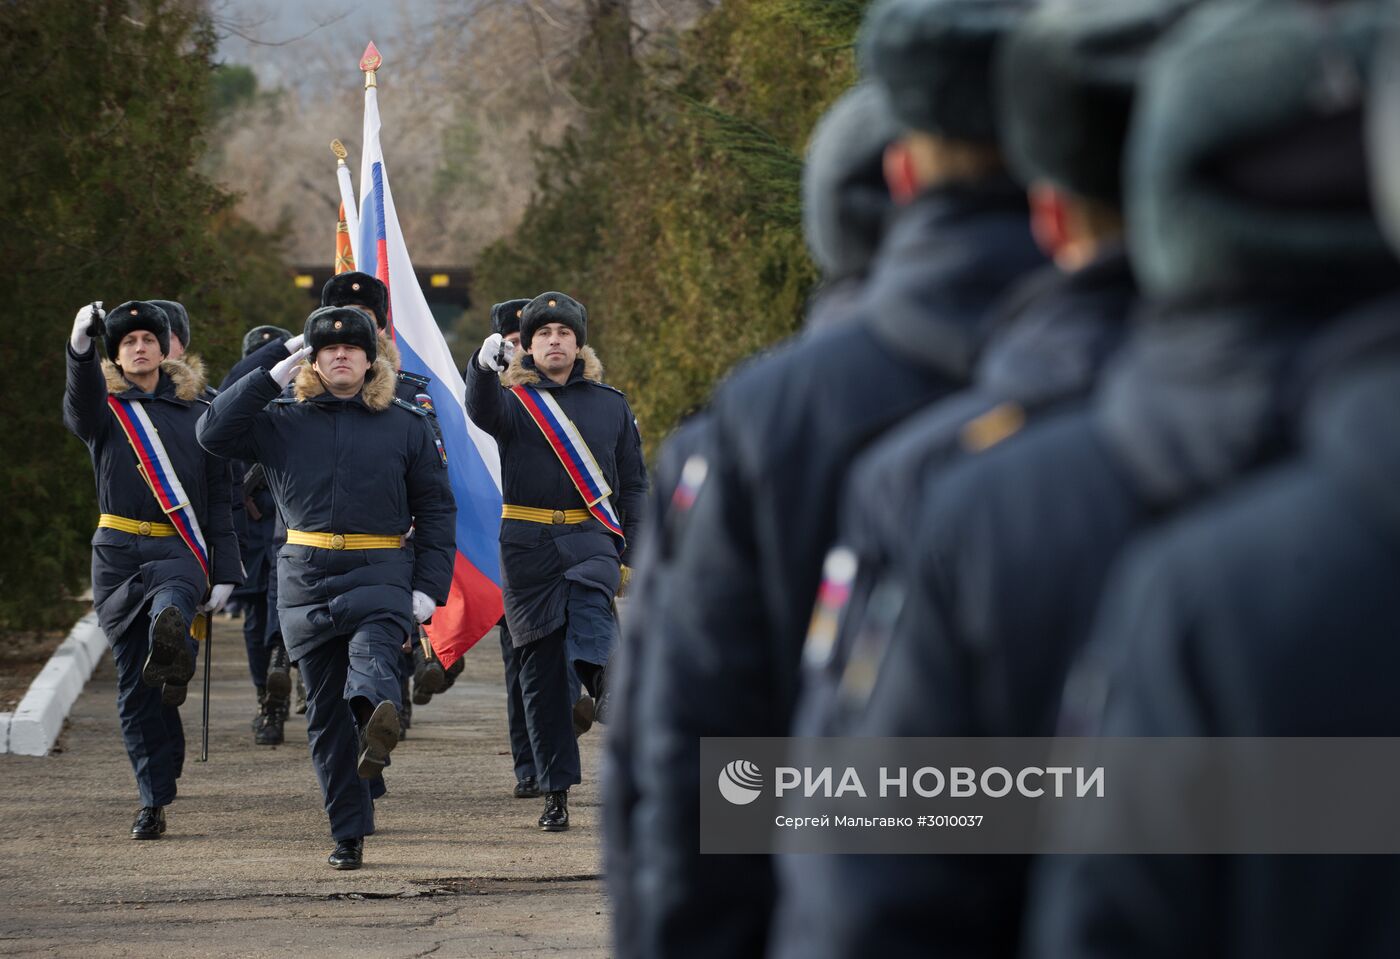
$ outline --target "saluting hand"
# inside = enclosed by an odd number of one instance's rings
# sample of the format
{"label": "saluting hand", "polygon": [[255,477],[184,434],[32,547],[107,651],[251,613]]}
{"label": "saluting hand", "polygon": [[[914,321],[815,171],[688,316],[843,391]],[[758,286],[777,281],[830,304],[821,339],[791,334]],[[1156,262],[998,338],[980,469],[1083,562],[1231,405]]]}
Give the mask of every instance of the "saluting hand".
{"label": "saluting hand", "polygon": [[[94,309],[92,303],[79,309],[75,318],[74,326],[70,338],[70,343],[75,353],[80,354],[86,353],[93,339],[87,333],[92,323]],[[97,309],[96,314],[100,321],[105,318],[105,311]]]}
{"label": "saluting hand", "polygon": [[279,387],[285,388],[295,377],[299,368],[304,360],[312,352],[309,346],[300,348],[281,361],[272,368],[269,373]]}
{"label": "saluting hand", "polygon": [[509,365],[514,355],[515,344],[505,340],[501,334],[493,333],[485,339],[477,355],[477,362],[480,368],[489,372],[503,372]]}

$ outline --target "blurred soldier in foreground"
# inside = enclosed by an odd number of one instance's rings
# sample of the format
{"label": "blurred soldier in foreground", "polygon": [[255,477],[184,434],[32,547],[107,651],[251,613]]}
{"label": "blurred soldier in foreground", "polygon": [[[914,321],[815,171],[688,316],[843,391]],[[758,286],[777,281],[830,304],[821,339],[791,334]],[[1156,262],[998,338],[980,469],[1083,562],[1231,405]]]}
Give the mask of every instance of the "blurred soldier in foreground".
{"label": "blurred soldier in foreground", "polygon": [[[253,371],[220,396],[200,423],[199,438],[208,449],[262,464],[278,510],[288,525],[286,545],[279,554],[278,614],[288,650],[298,664],[308,687],[307,736],[336,846],[328,861],[336,869],[355,869],[362,863],[364,837],[375,831],[369,779],[378,778],[399,738],[400,662],[404,642],[447,596],[453,562],[455,507],[443,459],[424,410],[394,397],[395,371],[380,354],[374,321],[367,313],[352,307],[326,307],[311,313],[304,330],[305,346],[268,371]],[[417,526],[413,539],[403,542],[411,522]],[[296,378],[290,396],[280,394]]]}
{"label": "blurred soldier in foreground", "polygon": [[850,461],[885,429],[965,385],[984,335],[987,310],[1013,283],[1044,262],[1030,235],[1025,195],[1005,174],[993,121],[992,54],[1000,38],[1027,9],[1022,3],[961,0],[911,0],[873,6],[861,37],[861,62],[881,87],[905,133],[886,153],[886,175],[899,210],[880,250],[858,315],[823,332],[814,332],[745,367],[716,391],[711,407],[711,457],[671,573],[685,588],[674,590],[650,635],[638,684],[636,764],[648,774],[639,781],[632,855],[637,866],[635,944],[638,955],[754,955],[765,949],[774,891],[770,858],[698,855],[699,739],[705,736],[775,736],[787,733],[796,696],[801,644],[819,580],[821,561],[835,533],[837,497]]}
{"label": "blurred soldier in foreground", "polygon": [[587,314],[582,304],[562,293],[548,292],[533,298],[522,310],[520,335],[529,352],[514,355],[498,332],[486,338],[467,374],[467,411],[473,421],[500,444],[504,503],[500,537],[505,613],[513,646],[518,652],[521,693],[538,785],[547,800],[538,825],[547,832],[568,829],[567,791],[581,776],[568,678],[571,655],[579,657],[572,664],[596,700],[604,699],[605,670],[617,632],[611,603],[622,587],[628,539],[635,541],[647,479],[635,420],[623,394],[602,382],[602,365],[587,342]]}
{"label": "blurred soldier in foreground", "polygon": [[[1154,39],[1180,8],[1167,2],[1106,2],[1039,10],[1011,33],[998,56],[1001,123],[1009,159],[1028,188],[1036,239],[1056,263],[1027,279],[1002,305],[972,387],[900,425],[859,460],[844,497],[839,544],[829,553],[823,596],[850,596],[842,606],[818,600],[804,655],[807,667],[794,733],[818,737],[839,726],[846,698],[859,696],[849,664],[853,645],[888,629],[894,597],[908,590],[903,567],[891,562],[908,548],[910,516],[916,514],[928,476],[957,459],[1014,439],[1025,424],[1085,395],[1122,338],[1138,289],[1123,245],[1120,172],[1140,63]],[[1016,924],[972,902],[997,903],[1015,915],[1021,866],[1004,857],[894,858],[873,856],[793,857],[783,862],[782,902],[777,934],[782,955],[842,955],[894,932],[883,910],[907,900],[923,925],[934,914],[941,920],[921,933],[923,945],[979,940],[989,954],[1008,954],[1016,944]],[[833,888],[859,889],[831,908]]]}
{"label": "blurred soldier in foreground", "polygon": [[[629,931],[637,907],[632,835],[639,782],[651,773],[636,763],[634,717],[638,682],[651,633],[673,587],[672,566],[694,498],[709,468],[704,450],[709,416],[700,411],[684,419],[666,440],[656,458],[635,571],[622,624],[622,640],[613,671],[613,696],[602,777],[607,835],[606,870],[613,909],[613,932],[619,955],[635,955]],[[881,90],[865,82],[844,93],[816,126],[808,147],[803,174],[804,234],[813,259],[822,269],[823,283],[809,302],[805,328],[811,330],[852,317],[892,208],[882,169],[884,151],[899,132]]]}
{"label": "blurred soldier in foreground", "polygon": [[[906,571],[906,589],[881,599],[884,612],[851,648],[838,700],[823,729],[840,736],[1046,736],[1052,732],[1069,663],[1086,639],[1110,563],[1132,537],[1171,512],[1199,503],[1285,452],[1291,441],[1282,412],[1297,392],[1297,362],[1328,319],[1394,285],[1400,276],[1367,210],[1346,200],[1365,186],[1359,163],[1312,165],[1319,143],[1345,144],[1344,125],[1316,96],[1356,97],[1360,87],[1334,81],[1356,75],[1345,45],[1332,58],[1310,53],[1291,34],[1262,25],[1254,55],[1241,55],[1240,39],[1201,42],[1235,19],[1248,23],[1270,4],[1202,6],[1170,31],[1148,63],[1129,138],[1126,192],[1127,248],[1149,303],[1135,314],[1128,341],[1111,360],[1087,408],[1050,415],[1007,441],[927,476],[905,540],[891,564]],[[831,920],[843,924],[839,940],[896,951],[928,948],[930,908],[949,917],[947,949],[987,955],[1014,954],[1028,861],[1024,857],[896,858],[893,878]],[[868,860],[831,857],[819,875],[826,888],[857,888]],[[1133,10],[1121,2],[1098,8],[1112,19]]]}
{"label": "blurred soldier in foreground", "polygon": [[[1400,435],[1382,411],[1400,410],[1400,295],[1392,293],[1334,322],[1309,353],[1306,388],[1287,425],[1298,455],[1241,484],[1238,490],[1141,538],[1114,573],[1100,606],[1090,660],[1066,692],[1065,713],[1078,732],[1107,736],[1280,737],[1396,737],[1400,720],[1393,682],[1400,660]],[[1049,856],[1042,862],[1029,936],[1032,957],[1086,956],[1378,957],[1400,955],[1400,926],[1393,907],[1400,892],[1400,864],[1395,856]],[[1249,63],[1225,91],[1205,89],[1181,72],[1170,88],[1181,106],[1227,96],[1248,118],[1272,110],[1275,132],[1320,151],[1285,180],[1267,156],[1250,177],[1255,189],[1300,201],[1328,189],[1327,205],[1313,205],[1317,243],[1326,223],[1366,220],[1360,109],[1365,92],[1380,133],[1371,161],[1394,219],[1400,107],[1400,47],[1385,49],[1384,84],[1363,79],[1384,6],[1376,3],[1340,3],[1323,12],[1286,2],[1205,20],[1157,69]],[[1329,102],[1316,95],[1340,70],[1354,82]],[[1240,227],[1274,228],[1260,219]]]}
{"label": "blurred soldier in foreground", "polygon": [[[132,839],[158,839],[166,830],[165,806],[174,800],[186,750],[178,706],[183,703],[198,651],[190,631],[198,613],[220,609],[242,577],[230,513],[229,465],[201,449],[195,439],[196,421],[207,406],[204,379],[178,360],[170,359],[170,324],[166,312],[148,302],[127,302],[105,317],[96,307],[79,310],[68,345],[64,422],[88,446],[93,461],[100,517],[93,539],[92,586],[99,622],[112,648],[118,675],[118,708],[123,736],[143,803],[131,831]],[[100,362],[92,339],[100,335],[109,360]]]}

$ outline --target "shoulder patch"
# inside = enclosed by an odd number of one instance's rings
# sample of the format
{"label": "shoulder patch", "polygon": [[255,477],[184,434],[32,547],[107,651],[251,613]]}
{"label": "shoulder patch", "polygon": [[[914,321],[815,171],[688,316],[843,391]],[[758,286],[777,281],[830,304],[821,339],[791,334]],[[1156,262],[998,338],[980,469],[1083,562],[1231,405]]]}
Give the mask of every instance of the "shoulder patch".
{"label": "shoulder patch", "polygon": [[431,381],[428,377],[422,375],[400,370],[397,374],[398,379],[402,382],[407,382],[415,386],[420,388],[428,386]]}

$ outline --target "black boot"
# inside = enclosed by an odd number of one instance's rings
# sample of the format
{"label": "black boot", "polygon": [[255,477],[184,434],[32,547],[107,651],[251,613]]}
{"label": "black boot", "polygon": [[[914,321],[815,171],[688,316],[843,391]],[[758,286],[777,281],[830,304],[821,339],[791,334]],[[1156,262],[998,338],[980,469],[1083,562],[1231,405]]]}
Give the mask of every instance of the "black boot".
{"label": "black boot", "polygon": [[572,713],[573,730],[576,738],[587,732],[591,727],[595,719],[595,704],[593,698],[586,692],[582,692],[574,705]]}
{"label": "black boot", "polygon": [[305,714],[307,709],[307,699],[306,690],[299,670],[298,668],[295,682],[294,705],[293,711],[299,715]]}
{"label": "black boot", "polygon": [[268,699],[279,707],[289,702],[291,691],[290,665],[285,647],[279,644],[271,651],[266,678],[266,691]]}
{"label": "black boot", "polygon": [[360,778],[371,779],[380,774],[388,763],[390,754],[399,741],[399,720],[397,711],[390,701],[382,701],[375,709],[362,728],[360,737],[361,749],[357,769]]}
{"label": "black boot", "polygon": [[363,838],[339,839],[334,850],[327,859],[328,864],[337,870],[355,870],[361,868],[363,860]]}
{"label": "black boot", "polygon": [[159,839],[166,830],[166,818],[163,807],[153,807],[149,806],[140,808],[131,830],[131,839],[136,840],[152,840]]}
{"label": "black boot", "polygon": [[545,808],[537,823],[542,831],[557,832],[568,830],[569,826],[569,819],[567,805],[567,791],[562,790],[545,793]]}
{"label": "black boot", "polygon": [[168,681],[162,685],[162,705],[178,707],[184,704],[187,697],[188,683]]}
{"label": "black boot", "polygon": [[401,701],[403,705],[399,713],[399,741],[401,742],[405,740],[412,723],[412,703],[409,693],[409,681],[406,677],[401,680]]}
{"label": "black boot", "polygon": [[280,705],[274,702],[273,698],[269,695],[264,702],[254,740],[256,745],[276,746],[284,743],[284,722],[287,715],[287,704],[285,699]]}
{"label": "black boot", "polygon": [[463,671],[465,666],[465,657],[461,655],[445,672],[444,692],[450,689]]}
{"label": "black boot", "polygon": [[446,673],[436,655],[428,644],[422,639],[421,634],[415,641],[413,649],[413,703],[417,705],[426,705],[431,699],[433,695],[442,692],[446,687]]}
{"label": "black boot", "polygon": [[514,797],[518,799],[527,799],[538,798],[541,794],[535,777],[529,776],[518,781],[514,789]]}
{"label": "black boot", "polygon": [[256,733],[262,724],[267,694],[265,689],[259,688],[256,691],[258,704],[258,708],[251,722],[251,729]]}
{"label": "black boot", "polygon": [[147,686],[159,687],[168,682],[187,684],[194,673],[194,664],[187,645],[189,628],[178,608],[169,605],[157,615],[150,627],[150,652],[143,668],[142,679]]}

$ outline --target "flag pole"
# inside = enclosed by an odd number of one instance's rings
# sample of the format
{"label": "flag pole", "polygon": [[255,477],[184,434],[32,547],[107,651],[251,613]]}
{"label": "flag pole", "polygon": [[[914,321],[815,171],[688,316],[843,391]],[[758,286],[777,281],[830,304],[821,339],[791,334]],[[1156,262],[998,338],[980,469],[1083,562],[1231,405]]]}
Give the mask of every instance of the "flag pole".
{"label": "flag pole", "polygon": [[337,158],[337,177],[344,218],[346,224],[351,262],[355,256],[355,246],[358,241],[359,229],[359,219],[350,171],[346,161],[349,153],[338,138],[331,141],[330,148]]}

